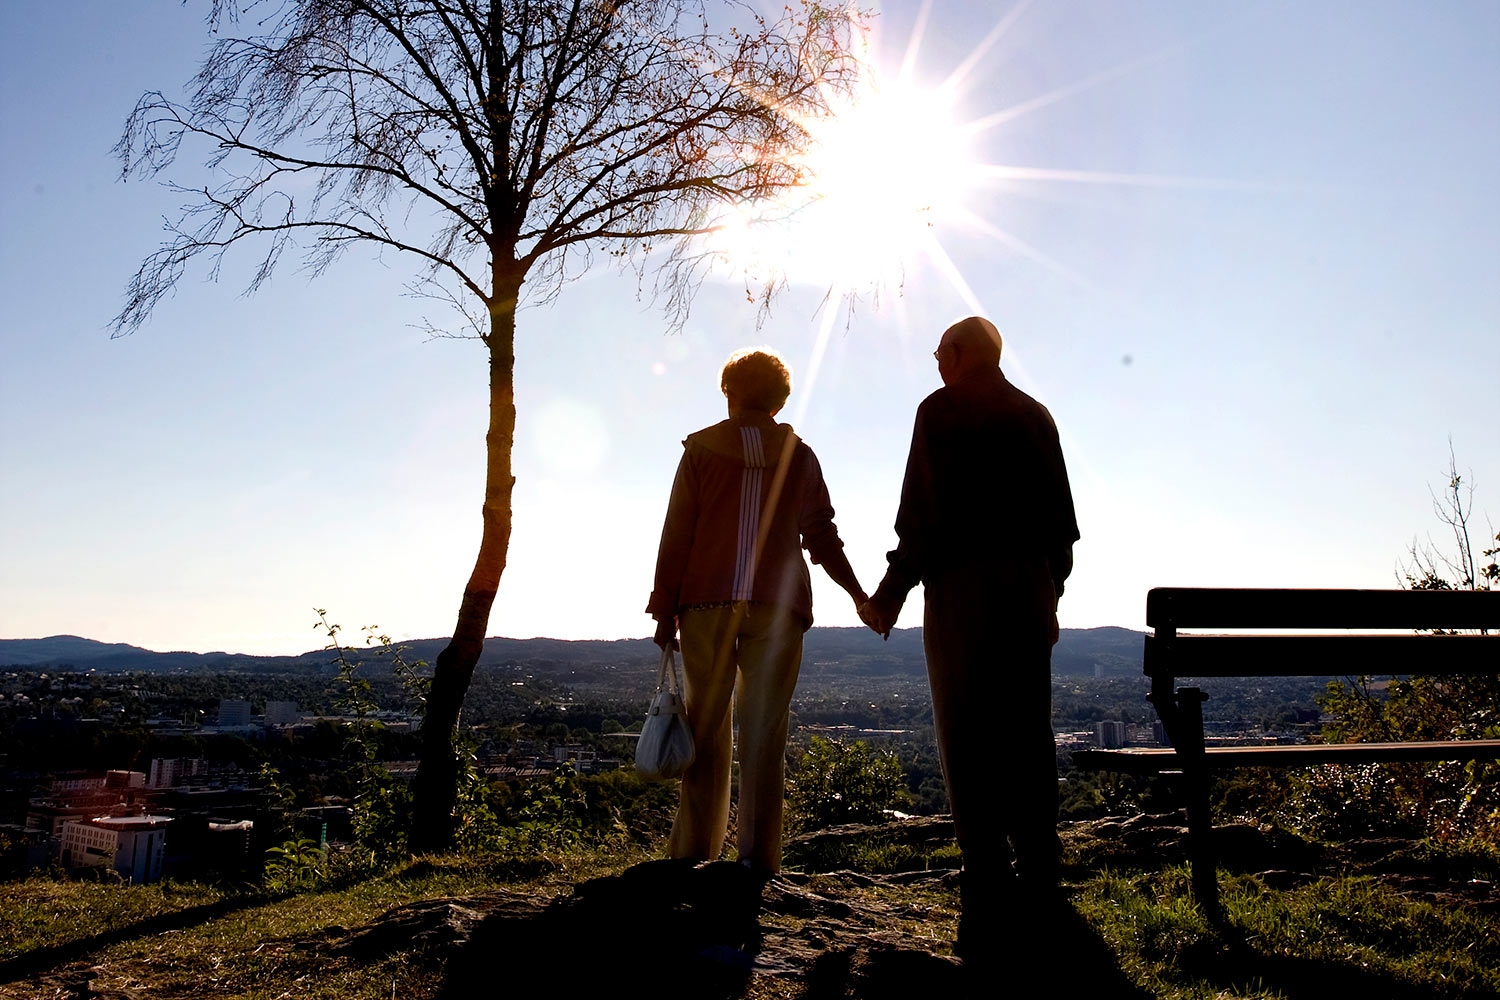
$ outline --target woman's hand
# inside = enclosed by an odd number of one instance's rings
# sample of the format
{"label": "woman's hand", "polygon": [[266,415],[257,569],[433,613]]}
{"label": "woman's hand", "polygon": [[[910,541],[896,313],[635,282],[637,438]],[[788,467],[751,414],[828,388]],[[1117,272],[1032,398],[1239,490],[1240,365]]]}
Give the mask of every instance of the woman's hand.
{"label": "woman's hand", "polygon": [[677,625],[675,616],[668,616],[657,620],[657,627],[653,641],[665,651],[669,647],[674,650],[681,649],[676,637]]}

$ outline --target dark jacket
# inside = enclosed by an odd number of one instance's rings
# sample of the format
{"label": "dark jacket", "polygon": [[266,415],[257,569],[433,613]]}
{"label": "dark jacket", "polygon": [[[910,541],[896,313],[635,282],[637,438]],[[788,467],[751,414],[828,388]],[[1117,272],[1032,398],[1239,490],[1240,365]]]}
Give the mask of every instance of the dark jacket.
{"label": "dark jacket", "polygon": [[901,598],[920,580],[929,580],[951,568],[1046,560],[1057,597],[1071,568],[1071,546],[1080,536],[1056,426],[1047,408],[1011,384],[997,367],[977,373],[931,393],[918,407],[896,523],[899,545],[888,556],[889,568],[880,590]]}

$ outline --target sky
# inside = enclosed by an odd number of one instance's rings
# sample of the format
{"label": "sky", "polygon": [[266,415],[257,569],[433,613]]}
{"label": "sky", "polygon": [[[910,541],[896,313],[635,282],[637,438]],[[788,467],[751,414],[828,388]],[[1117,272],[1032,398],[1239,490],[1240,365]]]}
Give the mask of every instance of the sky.
{"label": "sky", "polygon": [[[1444,488],[1450,446],[1473,494],[1479,538],[1500,508],[1500,4],[1320,0],[1239,4],[1134,0],[961,4],[876,4],[870,48],[882,95],[930,95],[875,122],[839,189],[851,194],[874,163],[904,165],[926,210],[899,258],[850,310],[827,305],[828,274],[796,272],[763,323],[733,273],[706,283],[677,333],[631,275],[600,266],[518,317],[515,531],[489,634],[578,638],[644,637],[657,540],[683,436],[724,417],[716,370],[733,348],[769,343],[792,363],[795,390],[784,414],[820,458],[854,570],[872,591],[884,569],[915,406],[940,384],[931,353],[944,326],[977,311],[1003,331],[1006,375],[1049,407],[1061,431],[1082,534],[1060,615],[1062,627],[1141,626],[1151,586],[1393,587],[1410,544],[1444,538],[1429,493]],[[478,342],[429,338],[422,324],[452,322],[437,304],[404,296],[410,262],[356,251],[314,280],[288,261],[256,295],[242,295],[253,256],[232,257],[216,283],[198,266],[138,333],[110,339],[126,283],[182,199],[153,180],[121,182],[110,151],[141,92],[180,96],[207,48],[206,3],[0,3],[0,637],[72,634],[155,649],[287,654],[318,648],[317,607],[355,641],[366,624],[398,638],[449,635],[478,543],[487,398],[485,350]],[[852,602],[814,569],[817,624],[858,625]],[[975,124],[951,150],[925,130],[947,121]],[[202,184],[202,162],[184,158],[162,179]],[[866,263],[853,246],[812,256]],[[898,624],[921,624],[916,599]]]}

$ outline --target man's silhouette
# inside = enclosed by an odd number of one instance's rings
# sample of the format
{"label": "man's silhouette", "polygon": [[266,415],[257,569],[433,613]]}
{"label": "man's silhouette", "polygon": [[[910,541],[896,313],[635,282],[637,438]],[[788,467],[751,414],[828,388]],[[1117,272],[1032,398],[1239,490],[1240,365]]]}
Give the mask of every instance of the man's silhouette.
{"label": "man's silhouette", "polygon": [[888,634],[910,589],[920,580],[925,585],[924,642],[940,756],[964,864],[958,952],[969,960],[1026,936],[1017,933],[1057,891],[1059,855],[1055,750],[1050,720],[1050,654],[1057,637],[1056,605],[1072,565],[1072,543],[1080,537],[1056,427],[1046,408],[1010,383],[999,369],[1002,341],[993,323],[971,316],[945,330],[935,354],[943,384],[918,407],[896,524],[899,541],[883,581],[860,615],[875,631]]}

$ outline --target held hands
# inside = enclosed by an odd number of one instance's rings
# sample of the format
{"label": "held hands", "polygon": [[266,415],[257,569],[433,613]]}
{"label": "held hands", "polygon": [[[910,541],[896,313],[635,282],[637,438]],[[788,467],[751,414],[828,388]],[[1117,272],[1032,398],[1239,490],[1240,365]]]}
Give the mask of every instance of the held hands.
{"label": "held hands", "polygon": [[873,630],[885,637],[877,623],[872,617],[870,598],[862,589],[851,593],[857,612],[862,622]]}
{"label": "held hands", "polygon": [[864,623],[883,638],[888,640],[890,632],[894,626],[900,607],[887,599],[883,599],[878,594],[858,606],[858,613]]}

